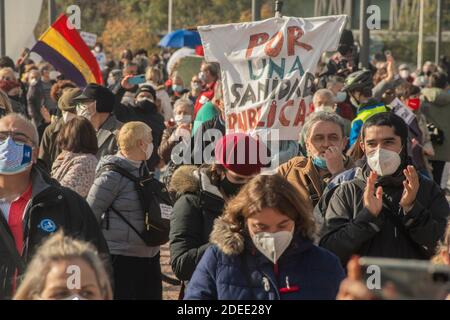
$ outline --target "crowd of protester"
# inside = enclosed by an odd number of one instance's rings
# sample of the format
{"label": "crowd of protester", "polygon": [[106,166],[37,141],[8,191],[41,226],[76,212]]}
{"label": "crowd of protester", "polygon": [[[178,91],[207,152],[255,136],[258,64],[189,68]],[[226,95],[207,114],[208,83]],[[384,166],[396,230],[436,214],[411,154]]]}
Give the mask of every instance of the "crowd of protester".
{"label": "crowd of protester", "polygon": [[[160,246],[168,242],[173,273],[182,283],[181,297],[188,299],[342,299],[372,298],[359,277],[355,277],[356,256],[424,260],[450,266],[448,180],[450,157],[450,66],[444,57],[439,65],[428,62],[415,72],[408,64],[398,64],[392,55],[376,54],[367,69],[358,68],[354,45],[341,45],[339,51],[318,65],[309,115],[297,141],[280,141],[278,150],[269,156],[280,165],[273,174],[261,174],[266,165],[257,151],[273,149],[271,144],[242,133],[225,134],[225,109],[219,65],[205,62],[186,84],[176,70],[169,74],[166,69],[169,52],[149,55],[146,50],[123,50],[118,61],[110,60],[99,42],[93,51],[102,71],[105,85],[91,84],[81,89],[45,62],[36,63],[24,55],[16,62],[8,57],[0,57],[0,299],[162,299]],[[67,267],[75,264],[82,270],[81,287],[75,289],[66,287]],[[180,147],[191,152],[188,163],[179,163],[176,156]],[[156,211],[169,221],[159,226],[152,218]],[[143,75],[145,81],[138,85],[129,82],[136,75]],[[402,118],[402,107],[410,110],[413,117]],[[236,155],[241,144],[243,162],[236,163]],[[216,141],[209,136],[211,129],[222,134]],[[203,152],[212,149],[212,159],[206,159]],[[350,289],[362,285],[361,291]],[[256,162],[249,159],[258,154]]]}

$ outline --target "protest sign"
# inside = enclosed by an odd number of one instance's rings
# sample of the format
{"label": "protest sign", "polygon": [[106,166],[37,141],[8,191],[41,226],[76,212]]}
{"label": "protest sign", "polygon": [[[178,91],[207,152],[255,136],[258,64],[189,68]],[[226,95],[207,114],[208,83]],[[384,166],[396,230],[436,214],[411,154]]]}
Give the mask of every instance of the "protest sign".
{"label": "protest sign", "polygon": [[394,112],[394,113],[403,119],[407,125],[410,125],[416,118],[416,117],[412,110],[410,109],[397,98],[396,98],[391,102],[390,106],[391,106]]}
{"label": "protest sign", "polygon": [[227,133],[233,132],[256,133],[270,129],[278,129],[278,137],[283,140],[297,140],[302,126],[309,111],[308,107],[312,97],[312,89],[316,67],[323,52],[336,50],[347,19],[345,15],[302,19],[291,17],[273,18],[257,22],[207,26],[198,27],[203,43],[206,61],[220,63],[224,95]]}
{"label": "protest sign", "polygon": [[85,42],[88,47],[93,48],[95,45],[97,40],[97,36],[96,34],[83,31],[82,32],[81,30],[80,35]]}

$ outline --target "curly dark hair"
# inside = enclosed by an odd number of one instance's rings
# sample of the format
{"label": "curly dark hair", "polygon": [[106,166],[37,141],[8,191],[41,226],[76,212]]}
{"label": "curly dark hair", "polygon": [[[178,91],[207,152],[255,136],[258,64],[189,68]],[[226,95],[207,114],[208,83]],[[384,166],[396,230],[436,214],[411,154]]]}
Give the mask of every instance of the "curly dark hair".
{"label": "curly dark hair", "polygon": [[63,91],[68,88],[77,88],[77,85],[73,82],[69,80],[59,80],[52,86],[50,94],[51,98],[54,102],[58,103],[59,99],[62,95]]}

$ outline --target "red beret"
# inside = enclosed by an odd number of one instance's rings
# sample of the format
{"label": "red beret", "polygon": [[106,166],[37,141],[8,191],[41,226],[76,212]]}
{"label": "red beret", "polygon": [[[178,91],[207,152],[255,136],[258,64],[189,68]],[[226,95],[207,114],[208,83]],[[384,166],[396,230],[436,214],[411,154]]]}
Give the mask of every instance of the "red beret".
{"label": "red beret", "polygon": [[245,176],[250,176],[259,173],[262,167],[264,166],[261,160],[261,157],[267,156],[267,148],[265,144],[259,140],[257,140],[247,134],[239,133],[232,133],[234,134],[229,134],[221,138],[216,145],[215,150],[215,155],[216,163],[223,165],[227,169],[237,174]]}

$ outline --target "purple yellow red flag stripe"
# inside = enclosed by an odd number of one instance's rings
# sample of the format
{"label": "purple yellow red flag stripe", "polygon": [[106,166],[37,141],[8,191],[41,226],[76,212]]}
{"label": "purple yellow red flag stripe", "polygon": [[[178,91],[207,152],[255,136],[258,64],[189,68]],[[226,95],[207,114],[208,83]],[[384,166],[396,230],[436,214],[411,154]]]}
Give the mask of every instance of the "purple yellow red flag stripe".
{"label": "purple yellow red flag stripe", "polygon": [[103,84],[102,74],[96,59],[93,55],[89,48],[79,34],[76,28],[69,27],[67,15],[63,14],[57,20],[39,39],[35,45],[31,50],[41,55],[43,59],[50,63],[60,72],[64,75],[66,79],[74,81],[79,87],[84,87],[89,83]]}

